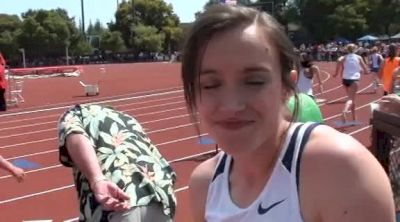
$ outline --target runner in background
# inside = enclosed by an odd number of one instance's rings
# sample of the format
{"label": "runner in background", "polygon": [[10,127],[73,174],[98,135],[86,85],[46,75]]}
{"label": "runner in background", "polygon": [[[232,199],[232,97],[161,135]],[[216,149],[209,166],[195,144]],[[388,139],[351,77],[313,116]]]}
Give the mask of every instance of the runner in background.
{"label": "runner in background", "polygon": [[393,82],[390,93],[397,94],[399,97],[400,95],[400,66],[396,68],[393,73],[392,82]]}
{"label": "runner in background", "polygon": [[308,53],[301,53],[299,57],[300,59],[300,64],[296,63],[293,70],[292,69],[290,73],[291,79],[296,84],[297,88],[297,93],[291,96],[287,102],[287,106],[289,110],[289,118],[295,114],[296,100],[298,100],[297,113],[296,117],[296,121],[305,123],[306,122],[311,122],[324,123],[323,119],[322,114],[314,96],[312,86],[313,88],[313,81],[314,75],[317,79],[319,88],[321,93],[323,92],[322,82],[321,81],[319,67],[311,63],[311,55]]}
{"label": "runner in background", "polygon": [[376,93],[380,83],[378,74],[379,72],[380,67],[384,60],[383,56],[378,52],[378,47],[374,46],[371,51],[370,58],[369,57],[370,70],[371,72],[374,76],[374,80],[373,85],[374,83],[374,89]]}
{"label": "runner in background", "polygon": [[300,65],[297,83],[298,92],[303,93],[308,95],[314,99],[313,88],[313,80],[316,79],[317,81],[318,86],[319,90],[319,94],[323,92],[323,86],[321,80],[319,67],[316,65],[312,63],[312,60],[310,55],[306,53],[301,53],[300,56]]}
{"label": "runner in background", "polygon": [[356,97],[358,86],[362,70],[366,75],[368,72],[367,66],[364,62],[361,56],[355,54],[356,45],[352,44],[347,44],[346,49],[348,54],[340,57],[338,60],[334,77],[340,74],[342,77],[342,83],[346,90],[347,94],[347,99],[346,103],[342,112],[342,120],[343,124],[347,124],[346,114],[351,110],[353,123],[355,123],[356,119],[355,109],[356,105]]}

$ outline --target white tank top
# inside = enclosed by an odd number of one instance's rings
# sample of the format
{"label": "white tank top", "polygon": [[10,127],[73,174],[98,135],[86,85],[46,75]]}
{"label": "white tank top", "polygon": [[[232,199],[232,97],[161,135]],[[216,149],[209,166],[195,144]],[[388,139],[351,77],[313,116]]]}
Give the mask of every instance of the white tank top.
{"label": "white tank top", "polygon": [[371,63],[372,68],[378,68],[380,67],[380,63],[383,61],[383,57],[379,54],[377,53],[375,53],[371,55],[371,59],[372,65]]}
{"label": "white tank top", "polygon": [[312,84],[313,84],[312,77],[311,79],[306,77],[304,74],[304,70],[305,69],[301,68],[299,74],[299,78],[297,84],[298,91],[301,93],[304,93],[308,95],[313,95]]}
{"label": "white tank top", "polygon": [[231,156],[221,153],[212,181],[209,186],[206,203],[206,207],[205,218],[207,222],[256,222],[260,221],[283,222],[303,222],[300,210],[298,187],[298,178],[300,166],[301,155],[307,142],[313,128],[319,124],[309,123],[304,124],[296,123],[291,126],[288,133],[278,160],[274,167],[273,171],[270,178],[262,191],[252,204],[245,208],[240,208],[232,202],[229,190],[229,171],[232,160]]}
{"label": "white tank top", "polygon": [[361,65],[359,59],[360,61],[360,56],[357,55],[353,53],[352,53],[345,56],[343,64],[344,67],[343,72],[343,79],[353,80],[357,80],[360,79]]}

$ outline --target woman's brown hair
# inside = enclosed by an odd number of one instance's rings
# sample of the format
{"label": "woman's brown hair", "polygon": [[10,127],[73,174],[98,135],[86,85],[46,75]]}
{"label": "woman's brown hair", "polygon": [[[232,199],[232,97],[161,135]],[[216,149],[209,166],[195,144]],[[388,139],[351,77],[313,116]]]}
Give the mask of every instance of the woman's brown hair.
{"label": "woman's brown hair", "polygon": [[273,42],[279,54],[279,59],[282,71],[281,75],[281,79],[285,88],[287,89],[288,93],[293,93],[296,98],[295,109],[292,119],[292,121],[296,118],[298,106],[298,99],[296,93],[295,83],[290,79],[290,72],[297,61],[293,45],[285,32],[284,28],[270,15],[252,8],[240,6],[217,5],[209,8],[197,18],[189,33],[184,46],[181,71],[186,103],[193,120],[197,119],[195,114],[197,110],[196,102],[196,94],[199,93],[199,74],[205,49],[208,43],[216,33],[220,33],[229,30],[233,29],[239,26],[249,26],[253,24],[257,25]]}

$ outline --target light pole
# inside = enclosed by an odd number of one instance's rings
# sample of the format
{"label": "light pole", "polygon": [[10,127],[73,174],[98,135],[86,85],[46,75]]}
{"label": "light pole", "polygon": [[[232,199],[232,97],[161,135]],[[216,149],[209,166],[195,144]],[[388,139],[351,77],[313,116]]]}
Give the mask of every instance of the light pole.
{"label": "light pole", "polygon": [[84,8],[84,2],[85,1],[81,0],[81,9],[82,25],[82,32],[85,37],[85,23]]}
{"label": "light pole", "polygon": [[26,68],[25,51],[25,49],[24,48],[20,48],[19,51],[22,53],[23,67]]}
{"label": "light pole", "polygon": [[69,47],[70,43],[67,39],[65,42],[66,48],[66,65],[69,65]]}

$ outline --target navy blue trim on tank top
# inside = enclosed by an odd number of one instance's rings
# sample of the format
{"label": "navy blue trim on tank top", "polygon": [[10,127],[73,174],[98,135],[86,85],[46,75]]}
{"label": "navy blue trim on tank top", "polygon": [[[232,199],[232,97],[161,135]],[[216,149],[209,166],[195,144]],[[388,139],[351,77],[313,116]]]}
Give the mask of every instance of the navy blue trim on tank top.
{"label": "navy blue trim on tank top", "polygon": [[313,129],[319,125],[321,124],[319,123],[314,123],[310,125],[309,125],[305,131],[303,135],[299,149],[299,151],[296,166],[296,179],[297,189],[299,193],[299,186],[300,168],[300,164],[303,152],[304,152],[305,146],[308,141],[310,136]]}
{"label": "navy blue trim on tank top", "polygon": [[217,168],[213,177],[212,182],[215,180],[218,175],[223,174],[225,168],[225,164],[227,159],[227,154],[223,154],[223,156]]}
{"label": "navy blue trim on tank top", "polygon": [[282,163],[289,172],[291,172],[292,164],[293,157],[298,133],[300,129],[304,124],[299,124],[301,125],[298,125],[291,136],[291,138],[287,148],[286,152],[282,161]]}

